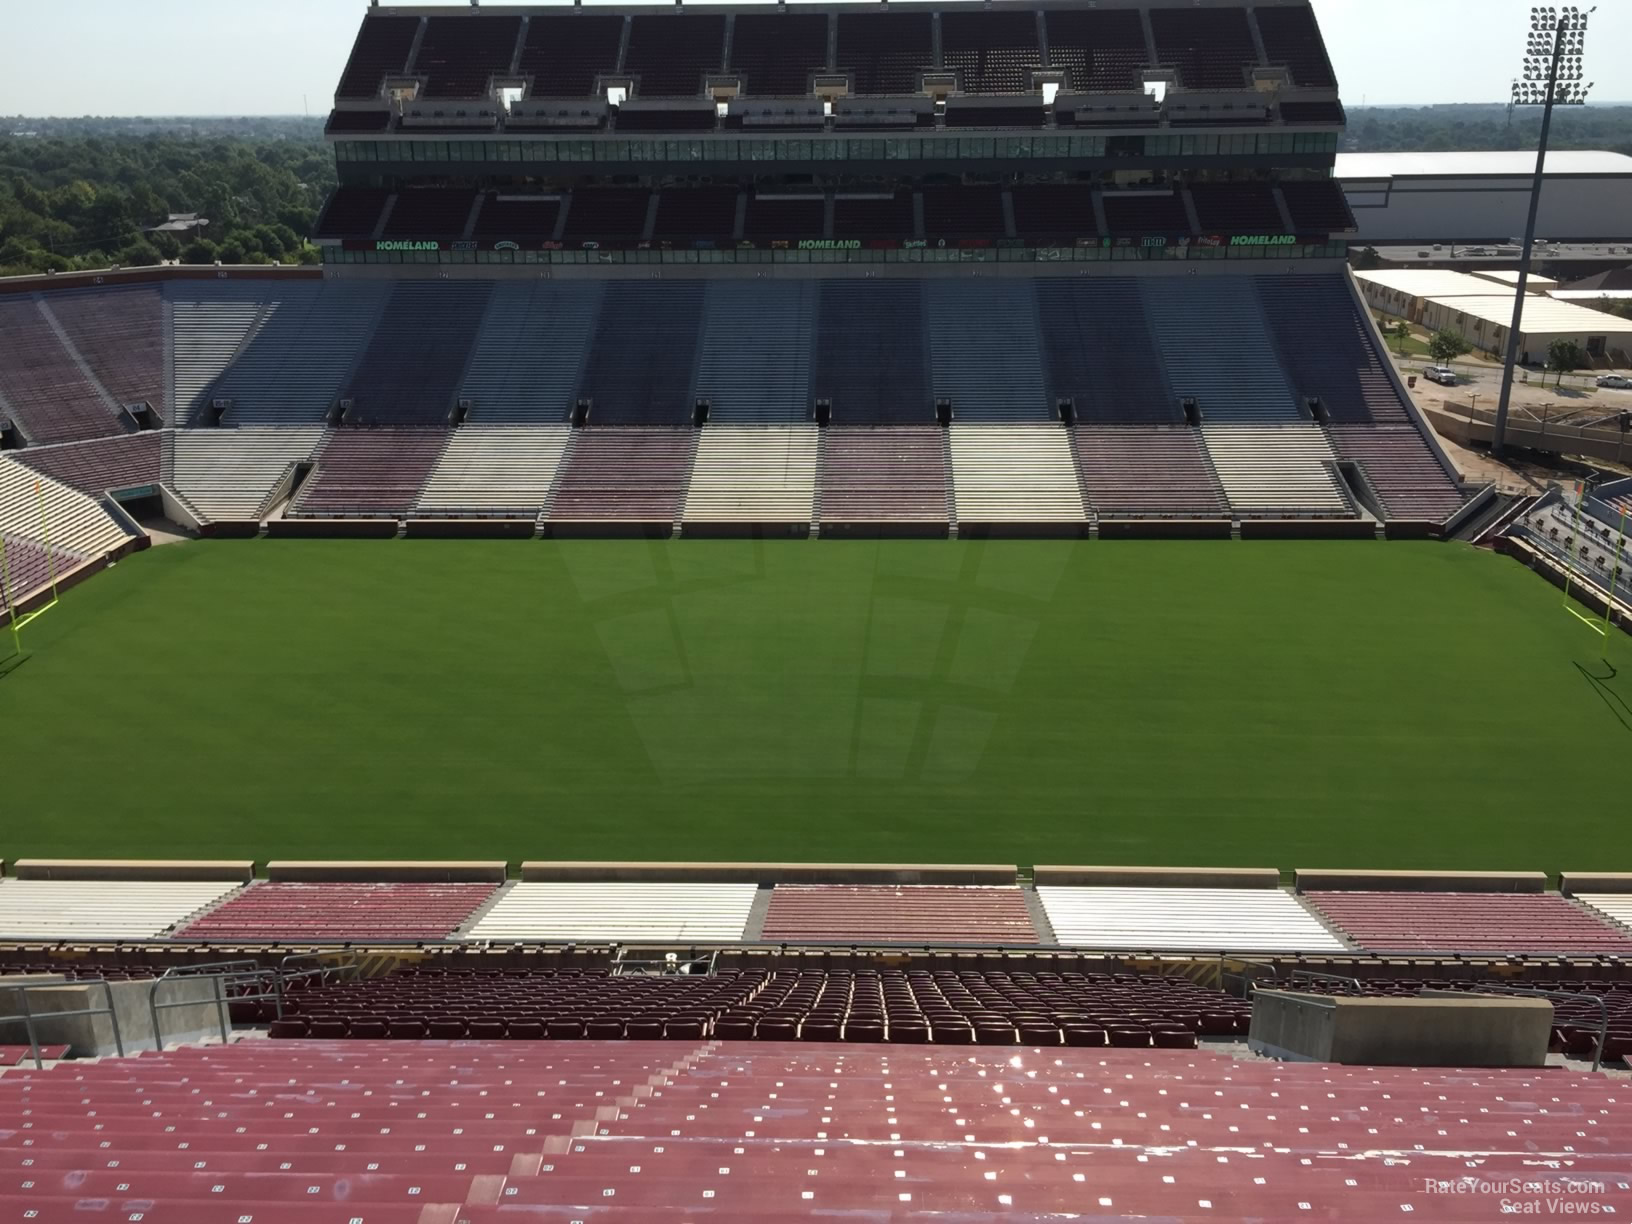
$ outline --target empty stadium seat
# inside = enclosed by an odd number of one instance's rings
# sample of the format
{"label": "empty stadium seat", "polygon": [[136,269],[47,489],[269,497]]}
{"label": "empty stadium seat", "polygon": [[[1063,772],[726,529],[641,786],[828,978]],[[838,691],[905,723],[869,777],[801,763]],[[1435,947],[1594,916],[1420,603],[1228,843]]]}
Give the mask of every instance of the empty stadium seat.
{"label": "empty stadium seat", "polygon": [[1177,69],[1180,87],[1192,90],[1244,90],[1250,88],[1249,70],[1259,62],[1244,8],[1192,9],[1156,8],[1149,11],[1158,64]]}
{"label": "empty stadium seat", "polygon": [[92,495],[99,495],[110,491],[121,492],[157,486],[162,478],[164,436],[156,431],[52,446],[30,447],[13,453],[17,460],[36,470]]}
{"label": "empty stadium seat", "polygon": [[710,426],[701,433],[683,511],[683,522],[689,525],[742,523],[747,524],[808,524],[813,517],[819,440],[817,427],[812,424],[752,426]]}
{"label": "empty stadium seat", "polygon": [[1199,519],[1227,517],[1230,509],[1197,431],[1186,427],[1094,426],[1079,426],[1071,432],[1088,507],[1101,518],[1168,516]]}
{"label": "empty stadium seat", "polygon": [[924,340],[922,285],[917,281],[839,279],[820,282],[816,350],[811,389],[814,398],[831,401],[834,421],[846,425],[923,422],[934,420]]}
{"label": "empty stadium seat", "polygon": [[680,515],[685,483],[690,471],[697,435],[690,429],[634,428],[592,428],[579,431],[565,460],[542,519],[556,523],[631,523],[672,524]]}
{"label": "empty stadium seat", "polygon": [[1254,282],[1264,315],[1296,395],[1319,398],[1329,420],[1336,422],[1407,422],[1410,417],[1380,352],[1350,290],[1341,275],[1258,277]]}
{"label": "empty stadium seat", "polygon": [[74,558],[76,563],[99,558],[124,546],[130,539],[123,530],[93,498],[7,457],[0,457],[0,530],[9,540],[25,540],[43,548],[48,537],[55,554]]}
{"label": "empty stadium seat", "polygon": [[342,393],[347,377],[368,345],[389,293],[388,284],[340,280],[276,285],[269,289],[260,320],[206,397],[195,397],[183,424],[208,425],[207,400],[221,399],[230,403],[223,416],[224,424],[245,426],[312,425],[326,420]]}
{"label": "empty stadium seat", "polygon": [[1018,888],[990,886],[949,886],[779,885],[772,891],[762,933],[763,940],[793,943],[875,942],[882,941],[938,943],[1029,944],[1038,942],[1023,893]]}
{"label": "empty stadium seat", "polygon": [[[1403,1205],[1439,1221],[1488,1220],[1484,1195],[1430,1193],[1424,1186],[1462,1184],[1470,1166],[1499,1184],[1540,1180],[1536,1164],[1574,1185],[1569,1199],[1608,1214],[1625,1203],[1613,1170],[1626,1161],[1626,1137],[1606,1120],[1617,1108],[1615,1080],[1557,1069],[1338,1068],[1241,1059],[1192,1050],[975,1047],[953,1051],[765,1041],[714,1047],[688,1038],[621,1045],[584,1040],[542,1048],[509,1041],[462,1044],[293,1041],[178,1050],[136,1058],[12,1071],[0,1078],[0,1109],[52,1118],[53,1143],[11,1146],[18,1168],[0,1188],[0,1212],[48,1224],[75,1218],[78,1204],[106,1202],[162,1219],[250,1217],[250,1224],[393,1224],[444,1215],[474,1224],[586,1217],[612,1224],[711,1214],[723,1220],[1061,1216],[1093,1211],[1146,1218],[1394,1218]],[[1355,1155],[1353,1118],[1365,1119],[1366,1159]],[[414,1101],[415,1118],[391,1098]]]}
{"label": "empty stadium seat", "polygon": [[1137,282],[1123,277],[1088,282],[1048,279],[1037,282],[1038,308],[1049,408],[1069,399],[1077,420],[1088,422],[1182,422],[1184,417],[1157,350]]}
{"label": "empty stadium seat", "polygon": [[1393,519],[1441,524],[1463,506],[1467,495],[1414,425],[1395,426],[1335,425],[1326,430],[1338,457],[1357,464],[1380,499],[1386,516]]}
{"label": "empty stadium seat", "polygon": [[465,371],[485,315],[493,284],[485,281],[402,281],[394,284],[367,345],[351,373],[346,394],[355,403],[347,422],[377,425],[446,425],[454,409],[457,389]]}
{"label": "empty stadium seat", "polygon": [[124,939],[158,938],[242,885],[233,881],[68,881],[0,879],[0,939],[55,941]]}
{"label": "empty stadium seat", "polygon": [[344,429],[332,431],[316,456],[316,468],[289,506],[290,517],[336,518],[341,517],[402,517],[415,506],[448,441],[448,432],[434,429]]}
{"label": "empty stadium seat", "polygon": [[492,884],[406,883],[325,883],[257,882],[205,915],[178,929],[179,938],[218,940],[418,940],[446,938],[496,891]]}
{"label": "empty stadium seat", "polygon": [[535,519],[544,507],[568,444],[570,427],[564,423],[555,425],[468,425],[454,433],[422,490],[414,513],[429,517],[458,517],[473,516]]}
{"label": "empty stadium seat", "polygon": [[1632,935],[1556,894],[1537,894],[1378,890],[1310,890],[1302,896],[1353,942],[1375,953],[1441,952],[1448,953],[1481,951],[1499,954],[1604,954],[1625,956],[1632,952]]}
{"label": "empty stadium seat", "polygon": [[591,420],[594,425],[682,425],[692,422],[699,331],[703,323],[704,284],[696,281],[613,281],[604,290],[593,339],[577,395],[593,404]]}
{"label": "empty stadium seat", "polygon": [[696,380],[696,398],[708,401],[711,424],[788,423],[810,419],[810,342],[818,287],[810,281],[716,280],[707,285],[701,357]]}
{"label": "empty stadium seat", "polygon": [[1045,14],[1050,65],[1067,71],[1067,88],[1073,91],[1139,91],[1142,87],[1142,74],[1149,62],[1140,11],[1129,9],[1100,11],[1085,9],[1046,9]]}
{"label": "empty stadium seat", "polygon": [[1233,510],[1241,516],[1353,516],[1353,504],[1335,468],[1337,457],[1324,433],[1314,423],[1274,425],[1205,425],[1201,431],[1207,453]]}
{"label": "empty stadium seat", "polygon": [[752,884],[633,883],[605,882],[523,882],[512,885],[467,934],[468,939],[635,940],[731,941],[740,939],[758,887]]}
{"label": "empty stadium seat", "polygon": [[1313,10],[1306,6],[1256,7],[1254,13],[1269,64],[1287,66],[1295,86],[1303,88],[1335,88],[1337,84]]}
{"label": "empty stadium seat", "polygon": [[1045,388],[1040,348],[1036,297],[1031,286],[1023,282],[943,280],[925,283],[924,302],[930,349],[931,390],[934,401],[949,401],[955,421],[966,423],[1044,422],[1057,419]]}
{"label": "empty stadium seat", "polygon": [[457,396],[472,402],[468,422],[483,424],[551,424],[567,421],[590,344],[603,291],[600,282],[537,282],[495,284],[491,300]]}
{"label": "empty stadium seat", "polygon": [[149,286],[54,293],[43,299],[43,310],[61,325],[72,346],[85,360],[93,375],[121,406],[145,403],[162,412],[164,407],[164,350],[162,300],[159,289]]}
{"label": "empty stadium seat", "polygon": [[165,419],[178,427],[203,422],[204,410],[215,396],[215,382],[228,370],[246,343],[254,337],[271,300],[281,300],[285,293],[301,294],[312,286],[279,286],[275,292],[267,282],[225,281],[217,282],[168,282],[164,291],[173,325],[173,391]]}
{"label": "empty stadium seat", "polygon": [[324,440],[321,426],[254,428],[178,431],[174,437],[173,482],[175,489],[206,523],[258,522],[274,492],[294,464],[310,461]]}
{"label": "empty stadium seat", "polygon": [[823,524],[943,524],[948,522],[946,453],[940,428],[903,426],[890,428],[830,428],[824,434],[818,483],[819,513]]}
{"label": "empty stadium seat", "polygon": [[1291,421],[1307,419],[1286,382],[1252,283],[1245,277],[1198,276],[1182,278],[1151,278],[1140,284],[1145,310],[1173,396],[1196,398],[1204,420],[1211,425],[1243,421]]}
{"label": "empty stadium seat", "polygon": [[73,353],[61,343],[45,312],[31,297],[0,301],[0,400],[26,439],[37,444],[83,440],[127,432],[129,427],[118,415],[119,406],[104,389],[86,377]]}
{"label": "empty stadium seat", "polygon": [[1346,947],[1289,893],[1275,888],[1044,886],[1037,891],[1058,943],[1110,949],[1254,952],[1338,952]]}
{"label": "empty stadium seat", "polygon": [[950,431],[951,472],[955,506],[960,528],[975,524],[1068,524],[1087,521],[1068,431],[1060,424],[1008,425],[954,424]]}

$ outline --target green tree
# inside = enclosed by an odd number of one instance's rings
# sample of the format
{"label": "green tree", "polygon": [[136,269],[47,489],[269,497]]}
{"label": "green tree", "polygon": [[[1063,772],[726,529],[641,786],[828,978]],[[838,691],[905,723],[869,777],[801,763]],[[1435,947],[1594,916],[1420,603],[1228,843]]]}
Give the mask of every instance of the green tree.
{"label": "green tree", "polygon": [[1436,363],[1444,364],[1471,351],[1471,345],[1461,334],[1446,329],[1440,329],[1428,341],[1429,354]]}
{"label": "green tree", "polygon": [[219,256],[219,248],[217,244],[206,239],[195,239],[187,244],[183,249],[181,256],[184,263],[191,264],[212,264]]}
{"label": "green tree", "polygon": [[156,266],[162,262],[162,254],[153,243],[144,239],[140,239],[123,246],[116,260],[120,265],[133,267]]}
{"label": "green tree", "polygon": [[1549,344],[1547,356],[1547,368],[1554,371],[1559,375],[1555,385],[1561,385],[1563,375],[1587,365],[1586,356],[1580,345],[1568,338],[1560,337]]}
{"label": "green tree", "polygon": [[1381,266],[1381,256],[1374,246],[1367,246],[1357,252],[1354,258],[1354,266],[1356,270],[1374,270]]}

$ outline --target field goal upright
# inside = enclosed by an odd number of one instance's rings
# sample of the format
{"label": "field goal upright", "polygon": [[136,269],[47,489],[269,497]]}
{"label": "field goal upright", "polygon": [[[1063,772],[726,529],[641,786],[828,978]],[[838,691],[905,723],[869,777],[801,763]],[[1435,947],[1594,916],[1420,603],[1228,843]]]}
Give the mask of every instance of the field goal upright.
{"label": "field goal upright", "polygon": [[[1614,610],[1618,594],[1618,579],[1627,572],[1626,557],[1627,505],[1620,506],[1617,538],[1610,560],[1610,579],[1604,591],[1605,608],[1602,620],[1586,615],[1572,604],[1571,587],[1578,582],[1583,586],[1595,585],[1583,573],[1578,580],[1576,550],[1581,539],[1581,517],[1587,494],[1585,482],[1577,481],[1575,487],[1575,502],[1569,538],[1565,553],[1565,576],[1562,605],[1565,611],[1599,635],[1604,660],[1609,661],[1609,644],[1615,632]],[[1585,557],[1587,550],[1582,545],[1580,555]]]}
{"label": "field goal upright", "polygon": [[10,649],[0,654],[0,678],[29,658],[22,645],[22,630],[58,605],[59,597],[57,559],[52,545],[49,514],[41,480],[36,478],[35,489],[40,517],[46,569],[50,591],[50,600],[27,614],[20,613],[11,568],[11,557],[7,550],[5,538],[0,535],[0,589],[6,614],[4,629],[9,629]]}

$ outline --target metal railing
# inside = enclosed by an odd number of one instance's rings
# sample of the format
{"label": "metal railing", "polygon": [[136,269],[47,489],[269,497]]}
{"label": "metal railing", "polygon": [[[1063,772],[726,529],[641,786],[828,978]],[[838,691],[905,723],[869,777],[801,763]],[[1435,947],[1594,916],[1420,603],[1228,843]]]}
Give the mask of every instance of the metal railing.
{"label": "metal railing", "polygon": [[[666,952],[659,956],[638,955],[646,949],[621,949],[611,966],[613,976],[677,976],[681,975],[710,976],[716,972],[719,952],[685,955],[675,952]],[[633,951],[636,955],[625,955]]]}
{"label": "metal railing", "polygon": [[[271,998],[277,1002],[281,1013],[282,984],[278,969],[262,966],[252,960],[239,960],[173,967],[149,984],[148,997],[155,1049],[162,1053],[164,1046],[161,1011],[213,1005],[216,1009],[221,1040],[224,1045],[230,1041],[231,1024],[229,1008],[233,1000],[258,1001]],[[167,986],[201,978],[210,980],[212,993],[210,1000],[184,999],[161,1001],[160,996]],[[249,984],[252,990],[229,993],[230,986]]]}
{"label": "metal railing", "polygon": [[[0,985],[0,989],[7,990],[17,997],[20,1011],[10,1014],[0,1014],[0,1024],[22,1022],[29,1037],[30,1054],[37,1069],[43,1069],[43,1059],[36,1024],[38,1019],[56,1019],[106,1015],[109,1019],[116,1052],[121,1058],[126,1053],[117,1012],[113,1000],[112,985],[104,978],[70,980]],[[54,1010],[36,1015],[29,1006],[28,993],[33,990],[58,989],[67,986],[102,986],[107,1006],[68,1010]]]}

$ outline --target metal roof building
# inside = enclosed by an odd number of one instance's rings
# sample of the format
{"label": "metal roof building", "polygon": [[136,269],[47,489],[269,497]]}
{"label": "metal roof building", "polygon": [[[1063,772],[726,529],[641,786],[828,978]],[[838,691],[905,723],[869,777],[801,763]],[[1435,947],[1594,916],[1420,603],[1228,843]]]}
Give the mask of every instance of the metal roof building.
{"label": "metal roof building", "polygon": [[[1376,153],[1338,154],[1334,172],[1358,221],[1358,243],[1501,243],[1523,234],[1535,156],[1531,151]],[[1548,153],[1537,235],[1553,242],[1618,242],[1632,239],[1632,156],[1590,150]]]}

